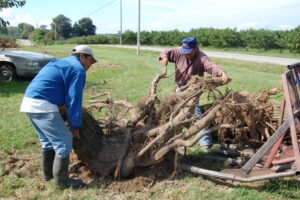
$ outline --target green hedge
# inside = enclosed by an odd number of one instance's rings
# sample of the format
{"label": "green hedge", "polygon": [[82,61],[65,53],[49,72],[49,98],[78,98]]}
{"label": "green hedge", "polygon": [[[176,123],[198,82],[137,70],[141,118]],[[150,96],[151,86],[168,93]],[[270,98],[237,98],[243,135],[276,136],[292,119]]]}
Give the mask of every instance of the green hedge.
{"label": "green hedge", "polygon": [[[278,49],[282,50],[284,49],[299,53],[300,51],[300,25],[296,28],[288,31],[284,31],[261,29],[257,30],[251,29],[239,31],[235,29],[225,28],[227,29],[203,28],[193,29],[188,32],[178,31],[180,30],[164,31],[142,31],[140,35],[140,41],[142,45],[151,45],[174,46],[180,45],[182,39],[189,36],[197,38],[199,46],[211,46],[219,48],[252,48],[268,50],[271,49]],[[100,34],[92,36],[77,37],[62,41],[59,43],[86,44],[119,44],[119,36],[116,34]],[[123,32],[122,39],[123,44],[127,44],[131,45],[136,44],[137,33],[129,30]]]}

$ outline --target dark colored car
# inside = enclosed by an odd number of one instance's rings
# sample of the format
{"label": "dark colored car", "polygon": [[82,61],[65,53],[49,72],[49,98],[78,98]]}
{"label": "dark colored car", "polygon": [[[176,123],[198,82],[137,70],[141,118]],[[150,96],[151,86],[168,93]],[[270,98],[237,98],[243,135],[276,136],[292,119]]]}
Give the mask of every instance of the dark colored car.
{"label": "dark colored car", "polygon": [[9,82],[17,78],[18,77],[34,77],[41,69],[43,67],[49,62],[54,59],[55,59],[55,57],[48,55],[39,53],[23,51],[0,51],[0,82]]}

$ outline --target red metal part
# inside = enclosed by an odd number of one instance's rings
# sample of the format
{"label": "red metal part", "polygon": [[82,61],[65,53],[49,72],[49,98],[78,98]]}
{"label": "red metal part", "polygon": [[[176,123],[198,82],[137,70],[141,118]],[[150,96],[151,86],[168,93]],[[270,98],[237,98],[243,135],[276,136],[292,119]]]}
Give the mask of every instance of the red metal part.
{"label": "red metal part", "polygon": [[[271,175],[276,173],[276,172],[270,169],[266,168],[261,168],[263,169],[255,169],[251,170],[251,171],[248,175],[247,173],[247,177],[255,177],[265,175]],[[241,177],[241,169],[225,169],[221,171],[221,172],[229,174],[232,174],[238,177],[238,176]]]}
{"label": "red metal part", "polygon": [[[281,136],[279,140],[276,142],[269,155],[264,167],[267,168],[269,168],[275,156],[282,141],[284,137],[284,136],[285,135]],[[282,102],[281,111],[281,115],[279,121],[279,125],[282,125],[283,120],[284,116],[286,102],[285,99]]]}
{"label": "red metal part", "polygon": [[298,172],[300,172],[300,156],[298,140],[297,135],[296,124],[294,116],[294,111],[298,109],[299,109],[299,95],[297,87],[295,83],[294,75],[292,71],[290,69],[289,71],[283,74],[282,77],[284,93],[285,100],[286,102],[286,106],[288,113],[288,114],[290,121],[290,134],[291,134],[293,150],[294,150],[295,163],[294,163]]}
{"label": "red metal part", "polygon": [[276,165],[289,163],[295,161],[294,152],[293,146],[284,146],[286,147],[282,148],[282,152],[277,156],[276,157],[272,162],[273,165]]}

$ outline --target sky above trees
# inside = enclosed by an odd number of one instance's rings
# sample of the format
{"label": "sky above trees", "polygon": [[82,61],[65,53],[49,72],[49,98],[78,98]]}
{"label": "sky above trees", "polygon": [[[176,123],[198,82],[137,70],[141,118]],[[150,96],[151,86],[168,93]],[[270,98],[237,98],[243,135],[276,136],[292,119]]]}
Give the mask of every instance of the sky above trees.
{"label": "sky above trees", "polygon": [[[188,31],[193,28],[207,27],[220,28],[236,28],[239,30],[253,28],[257,29],[262,28],[276,30],[287,30],[292,29],[300,25],[299,21],[300,17],[300,0],[294,0],[211,0],[207,1],[201,0],[196,1],[194,0],[141,0],[141,30],[169,30],[178,29],[182,31]],[[46,0],[42,1],[32,0],[27,0],[25,6],[18,8],[4,9],[0,14],[4,19],[10,21],[11,25],[15,26],[23,22],[31,24],[35,27],[42,25],[47,25],[49,29],[53,18],[61,14],[71,19],[72,24],[85,17],[91,18],[97,29],[97,33],[117,33],[120,29],[120,0],[90,0],[86,1],[74,0]],[[122,8],[123,30],[129,30],[136,31],[138,19],[138,0],[122,0],[123,10]]]}

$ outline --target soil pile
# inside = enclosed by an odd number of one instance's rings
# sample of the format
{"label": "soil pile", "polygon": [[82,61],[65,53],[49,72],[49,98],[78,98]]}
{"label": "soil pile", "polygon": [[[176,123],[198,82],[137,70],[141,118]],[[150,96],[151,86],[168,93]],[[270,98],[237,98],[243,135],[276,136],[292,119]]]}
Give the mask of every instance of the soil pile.
{"label": "soil pile", "polygon": [[15,40],[10,39],[6,39],[0,38],[0,48],[14,48],[18,46]]}

